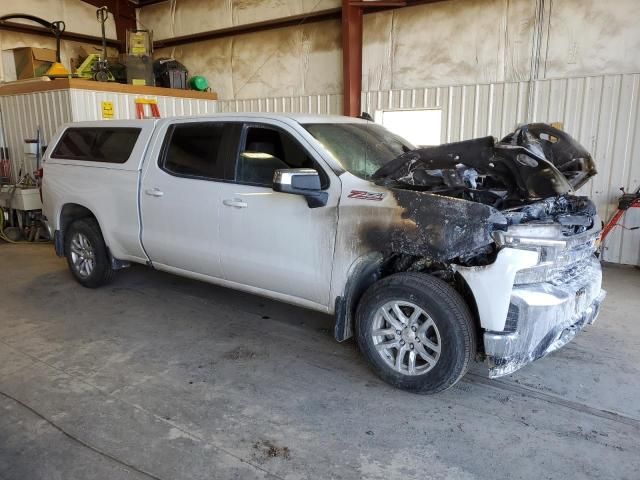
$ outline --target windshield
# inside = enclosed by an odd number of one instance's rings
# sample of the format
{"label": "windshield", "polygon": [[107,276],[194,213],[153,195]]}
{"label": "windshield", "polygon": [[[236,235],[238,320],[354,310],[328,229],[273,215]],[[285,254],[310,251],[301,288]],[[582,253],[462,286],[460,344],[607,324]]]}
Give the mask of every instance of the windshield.
{"label": "windshield", "polygon": [[409,142],[387,130],[383,126],[373,123],[339,123],[335,124],[322,123],[318,124],[304,124],[304,128],[341,164],[344,169],[361,178],[368,179],[380,168],[400,155],[415,148]]}

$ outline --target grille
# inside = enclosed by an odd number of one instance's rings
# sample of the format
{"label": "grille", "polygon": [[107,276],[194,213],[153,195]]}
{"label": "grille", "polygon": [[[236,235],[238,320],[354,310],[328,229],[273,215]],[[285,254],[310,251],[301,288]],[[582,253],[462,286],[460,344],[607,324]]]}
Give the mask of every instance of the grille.
{"label": "grille", "polygon": [[[584,268],[590,266],[596,249],[596,242],[598,233],[590,235],[584,235],[569,241],[569,245],[564,249],[555,253],[542,251],[543,259],[542,263],[534,267],[522,270],[517,273],[514,284],[518,285],[545,282],[550,282],[559,285],[570,281],[584,272]],[[544,255],[550,255],[550,259],[545,261]]]}
{"label": "grille", "polygon": [[547,280],[554,285],[559,286],[571,284],[584,277],[592,268],[591,254],[589,257],[568,266],[558,268],[551,271]]}
{"label": "grille", "polygon": [[593,255],[596,249],[597,234],[592,236],[588,237],[583,242],[571,245],[564,251],[560,252],[555,263],[558,268],[568,267],[580,263],[589,258]]}
{"label": "grille", "polygon": [[509,306],[508,312],[505,325],[503,332],[506,333],[512,333],[516,331],[518,322],[519,312],[519,307],[512,303]]}

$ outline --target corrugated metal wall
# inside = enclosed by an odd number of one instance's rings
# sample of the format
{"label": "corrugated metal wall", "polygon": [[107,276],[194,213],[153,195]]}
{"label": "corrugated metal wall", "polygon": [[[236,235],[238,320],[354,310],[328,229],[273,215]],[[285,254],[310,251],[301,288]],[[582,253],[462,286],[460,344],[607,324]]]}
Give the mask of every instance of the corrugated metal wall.
{"label": "corrugated metal wall", "polygon": [[72,120],[69,91],[60,90],[58,91],[40,92],[24,95],[0,96],[0,110],[3,138],[3,147],[7,148],[12,165],[12,177],[14,181],[18,178],[19,173],[25,174],[32,171],[37,167],[30,159],[23,154],[24,142],[26,138],[35,139],[38,127],[40,127],[43,140],[48,141],[53,135],[59,126]]}
{"label": "corrugated metal wall", "polygon": [[[487,135],[501,137],[523,122],[562,122],[565,130],[580,141],[592,153],[600,173],[580,191],[594,200],[602,219],[608,219],[615,211],[621,186],[628,191],[636,190],[640,184],[640,73],[600,76],[465,86],[437,87],[421,89],[367,92],[362,94],[363,110],[369,111],[420,108],[442,108],[442,126],[441,139],[442,143]],[[632,231],[617,228],[606,241],[604,259],[611,262],[640,265],[640,230]],[[623,222],[628,226],[640,226],[640,210],[635,209],[628,212]]]}
{"label": "corrugated metal wall", "polygon": [[217,101],[217,111],[222,112],[257,112],[292,113],[306,113],[315,114],[338,115],[342,114],[342,95],[335,94],[331,95],[317,95],[286,97],[274,97],[257,99],[237,100],[221,100]]}
{"label": "corrugated metal wall", "polygon": [[131,94],[79,89],[72,89],[70,97],[73,121],[102,120],[102,114],[101,105],[103,101],[110,101],[114,103],[115,119],[136,119],[135,98],[152,98],[157,100],[160,113],[162,117],[177,116],[189,116],[210,114],[216,112],[216,102],[212,100],[206,100],[178,97]]}

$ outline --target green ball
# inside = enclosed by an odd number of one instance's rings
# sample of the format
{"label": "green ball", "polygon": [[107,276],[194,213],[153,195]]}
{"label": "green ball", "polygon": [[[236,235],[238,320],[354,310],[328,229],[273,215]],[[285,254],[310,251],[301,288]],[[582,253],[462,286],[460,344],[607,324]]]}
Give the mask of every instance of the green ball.
{"label": "green ball", "polygon": [[189,79],[189,85],[191,89],[199,91],[206,91],[208,88],[208,81],[202,76],[194,76]]}

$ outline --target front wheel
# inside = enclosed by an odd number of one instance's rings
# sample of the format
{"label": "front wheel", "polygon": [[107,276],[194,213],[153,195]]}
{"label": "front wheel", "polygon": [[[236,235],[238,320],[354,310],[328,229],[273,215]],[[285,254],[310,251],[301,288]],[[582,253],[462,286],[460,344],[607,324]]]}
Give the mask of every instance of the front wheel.
{"label": "front wheel", "polygon": [[65,232],[65,253],[70,270],[78,282],[87,288],[96,288],[111,281],[114,274],[103,238],[97,222],[92,218],[85,218],[74,221]]}
{"label": "front wheel", "polygon": [[416,393],[429,394],[440,392],[454,385],[466,372],[475,354],[476,339],[473,318],[465,302],[456,290],[440,279],[419,273],[398,273],[385,278],[371,286],[364,294],[359,304],[356,315],[357,340],[361,350],[377,374],[386,382],[396,387]]}

